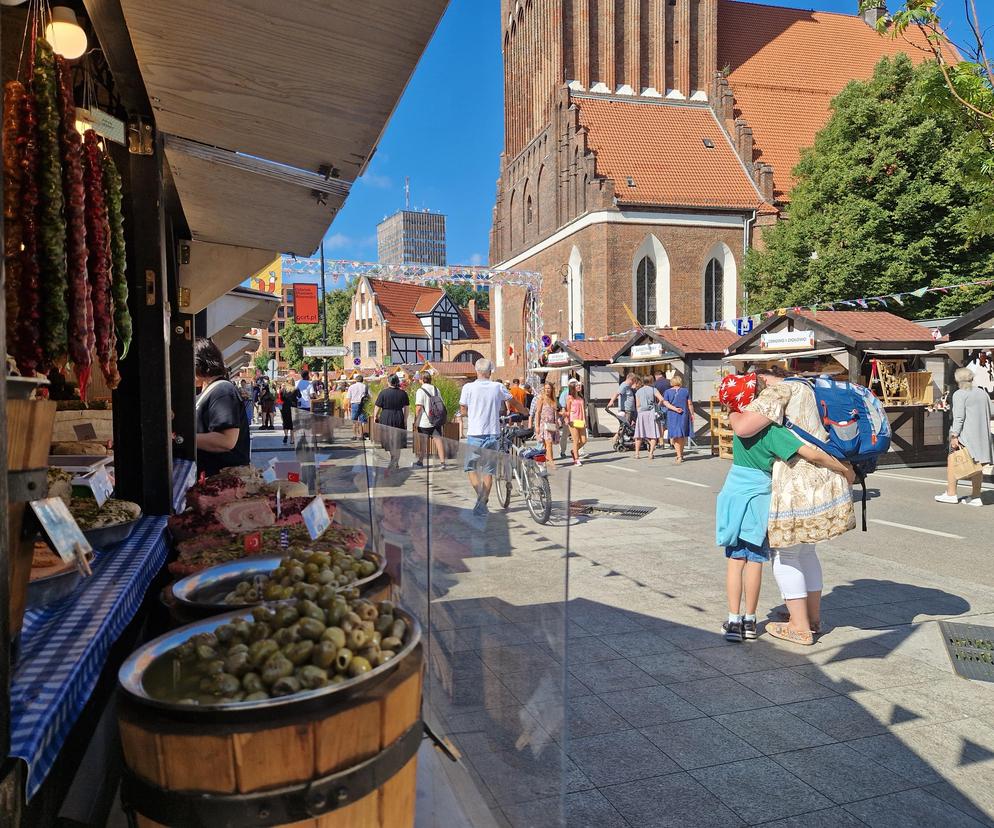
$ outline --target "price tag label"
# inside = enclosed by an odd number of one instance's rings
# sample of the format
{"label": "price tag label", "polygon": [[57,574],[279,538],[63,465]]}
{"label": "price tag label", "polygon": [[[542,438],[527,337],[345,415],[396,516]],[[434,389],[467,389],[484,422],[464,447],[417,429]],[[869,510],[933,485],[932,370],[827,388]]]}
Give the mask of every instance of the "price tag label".
{"label": "price tag label", "polygon": [[54,497],[31,501],[31,506],[45,533],[61,558],[68,564],[76,560],[78,552],[84,555],[92,551],[92,547],[73,517],[62,498]]}
{"label": "price tag label", "polygon": [[74,425],[73,428],[77,441],[93,441],[97,440],[97,435],[94,427],[92,423],[81,423],[83,424]]}
{"label": "price tag label", "polygon": [[312,540],[317,540],[325,531],[330,525],[331,521],[326,507],[322,498],[318,495],[303,509],[302,516],[305,524]]}
{"label": "price tag label", "polygon": [[282,519],[282,487],[278,487],[276,495],[276,512],[277,520]]}
{"label": "price tag label", "polygon": [[267,483],[274,483],[277,479],[277,475],[275,469],[271,466],[263,471],[263,480]]}
{"label": "price tag label", "polygon": [[245,552],[249,554],[256,554],[262,551],[262,538],[261,533],[255,532],[243,536],[243,544]]}
{"label": "price tag label", "polygon": [[97,502],[98,506],[102,507],[111,496],[114,488],[114,483],[107,471],[106,467],[102,467],[91,475],[88,481],[90,487]]}

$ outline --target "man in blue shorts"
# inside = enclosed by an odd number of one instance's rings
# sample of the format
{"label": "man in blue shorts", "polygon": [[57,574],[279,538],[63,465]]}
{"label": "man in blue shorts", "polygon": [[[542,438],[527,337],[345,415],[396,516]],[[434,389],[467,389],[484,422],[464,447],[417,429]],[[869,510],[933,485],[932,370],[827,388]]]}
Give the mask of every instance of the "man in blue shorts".
{"label": "man in blue shorts", "polygon": [[346,393],[350,408],[350,417],[353,422],[354,439],[360,439],[364,438],[364,425],[366,417],[363,411],[363,404],[369,393],[362,374],[357,374],[354,381],[348,388]]}
{"label": "man in blue shorts", "polygon": [[465,470],[478,497],[473,514],[484,515],[488,513],[487,503],[489,498],[496,469],[496,452],[500,429],[500,417],[505,408],[528,417],[528,409],[516,400],[503,384],[490,380],[494,366],[490,360],[482,358],[475,363],[477,379],[463,386],[460,399],[460,412],[465,424],[468,449],[465,464]]}

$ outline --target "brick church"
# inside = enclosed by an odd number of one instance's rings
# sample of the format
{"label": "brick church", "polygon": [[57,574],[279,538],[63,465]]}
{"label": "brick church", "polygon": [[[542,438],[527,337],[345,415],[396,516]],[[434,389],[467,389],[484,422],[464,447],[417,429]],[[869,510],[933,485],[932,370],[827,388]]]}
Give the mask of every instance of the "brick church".
{"label": "brick church", "polygon": [[[904,51],[918,62],[930,56],[916,30],[901,39],[882,38],[871,26],[886,9],[873,9],[860,16],[798,10],[734,0],[501,0],[505,93],[505,144],[491,230],[491,264],[497,268],[539,271],[543,274],[544,332],[562,338],[599,337],[633,328],[633,319],[646,326],[698,326],[744,313],[739,273],[748,247],[762,244],[762,230],[778,221],[792,185],[792,169],[830,115],[829,101],[851,80],[869,78],[881,57]],[[522,289],[503,287],[494,290],[493,345],[499,368],[523,367],[524,318]]]}

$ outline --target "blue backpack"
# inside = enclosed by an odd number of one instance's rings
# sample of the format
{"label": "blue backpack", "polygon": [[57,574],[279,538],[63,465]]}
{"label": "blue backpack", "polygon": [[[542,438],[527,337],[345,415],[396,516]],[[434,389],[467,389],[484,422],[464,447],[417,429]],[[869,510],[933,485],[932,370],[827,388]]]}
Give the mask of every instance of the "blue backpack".
{"label": "blue backpack", "polygon": [[881,403],[867,388],[847,381],[836,381],[824,375],[811,381],[795,378],[788,381],[806,382],[814,392],[820,418],[827,435],[827,440],[818,439],[789,421],[784,424],[806,441],[820,448],[833,457],[851,463],[856,473],[856,477],[863,490],[863,506],[862,529],[866,531],[866,511],[867,495],[865,477],[876,470],[879,456],[889,450],[891,443],[891,427]]}

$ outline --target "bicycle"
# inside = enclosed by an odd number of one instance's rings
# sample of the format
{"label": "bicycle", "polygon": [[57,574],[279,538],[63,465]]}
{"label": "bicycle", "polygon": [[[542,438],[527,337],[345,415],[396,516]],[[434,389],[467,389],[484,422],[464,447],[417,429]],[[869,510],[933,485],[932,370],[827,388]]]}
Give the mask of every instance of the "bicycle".
{"label": "bicycle", "polygon": [[522,444],[534,436],[534,429],[517,427],[511,424],[520,421],[520,415],[508,417],[501,417],[501,430],[496,451],[508,457],[501,459],[494,482],[498,503],[506,510],[509,506],[513,488],[525,498],[526,505],[533,519],[540,524],[546,524],[550,518],[552,507],[551,491],[547,471],[544,466],[545,460],[544,450],[533,449],[527,450]]}

